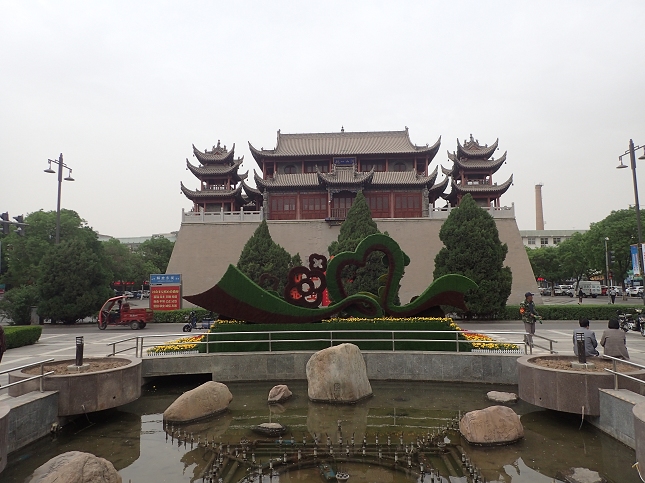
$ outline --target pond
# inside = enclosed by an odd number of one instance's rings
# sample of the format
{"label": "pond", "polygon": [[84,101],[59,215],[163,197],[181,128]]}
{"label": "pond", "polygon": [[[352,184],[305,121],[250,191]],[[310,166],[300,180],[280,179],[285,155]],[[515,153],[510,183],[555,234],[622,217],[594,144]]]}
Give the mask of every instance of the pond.
{"label": "pond", "polygon": [[[525,432],[524,440],[510,446],[474,447],[467,444],[453,428],[464,412],[491,406],[484,395],[491,390],[516,392],[516,387],[451,383],[405,382],[372,382],[375,397],[351,406],[315,404],[308,401],[306,380],[288,383],[295,396],[282,405],[268,406],[265,400],[274,382],[227,383],[234,397],[228,412],[208,421],[181,427],[164,427],[162,413],[179,395],[204,381],[193,377],[158,379],[145,386],[141,399],[117,409],[91,414],[68,425],[54,437],[46,438],[10,455],[7,468],[0,476],[2,482],[24,482],[36,468],[57,454],[74,450],[91,452],[112,462],[126,483],[147,483],[207,481],[215,468],[219,470],[213,481],[259,481],[258,467],[263,466],[263,482],[325,481],[324,471],[350,474],[349,482],[392,482],[429,481],[463,483],[473,481],[462,459],[472,464],[474,477],[481,475],[481,481],[513,483],[548,483],[564,481],[562,473],[570,468],[586,468],[598,472],[614,483],[638,483],[640,479],[632,465],[636,458],[633,450],[601,432],[577,416],[543,410],[521,401],[512,408],[520,415]],[[261,437],[250,429],[263,422],[279,422],[289,428],[281,439]],[[312,457],[315,445],[317,458]]]}

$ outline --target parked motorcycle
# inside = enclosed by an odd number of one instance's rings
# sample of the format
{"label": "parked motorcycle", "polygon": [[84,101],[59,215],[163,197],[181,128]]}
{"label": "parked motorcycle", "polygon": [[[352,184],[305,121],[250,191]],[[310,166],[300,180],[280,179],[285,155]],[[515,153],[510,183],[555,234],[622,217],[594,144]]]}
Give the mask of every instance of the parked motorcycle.
{"label": "parked motorcycle", "polygon": [[630,330],[640,332],[643,337],[645,337],[645,314],[643,313],[643,309],[634,309],[637,313],[636,318],[634,318],[634,314],[629,313],[625,313],[620,310],[616,311],[619,323],[621,329],[627,332]]}

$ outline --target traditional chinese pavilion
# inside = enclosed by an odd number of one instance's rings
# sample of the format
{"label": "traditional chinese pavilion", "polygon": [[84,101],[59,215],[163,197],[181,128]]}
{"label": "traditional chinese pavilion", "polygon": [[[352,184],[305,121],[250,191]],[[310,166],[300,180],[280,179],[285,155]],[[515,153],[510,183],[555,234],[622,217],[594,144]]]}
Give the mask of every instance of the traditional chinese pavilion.
{"label": "traditional chinese pavilion", "polygon": [[238,170],[243,161],[243,157],[235,159],[234,154],[235,144],[229,152],[225,146],[221,147],[219,140],[217,145],[211,150],[200,151],[193,144],[193,153],[201,165],[195,166],[186,159],[187,167],[200,181],[200,187],[196,190],[190,190],[181,183],[181,192],[194,203],[194,211],[214,212],[225,211],[236,211],[247,204],[248,200],[242,192],[244,184],[243,180],[247,178],[248,172],[239,175]]}
{"label": "traditional chinese pavilion", "polygon": [[[418,146],[411,143],[407,127],[402,131],[366,132],[346,132],[291,134],[283,134],[278,130],[276,147],[270,150],[258,149],[249,143],[250,149],[262,175],[254,174],[258,192],[262,194],[265,217],[270,220],[326,219],[333,220],[344,219],[358,192],[364,192],[374,218],[410,218],[427,216],[430,205],[440,198],[448,182],[448,178],[436,185],[438,168],[429,173],[429,166],[440,147],[440,138],[432,145]],[[249,198],[254,196],[249,190]]]}
{"label": "traditional chinese pavilion", "polygon": [[451,178],[451,192],[443,197],[453,206],[458,206],[462,197],[469,192],[480,206],[488,207],[492,206],[499,207],[501,195],[506,192],[513,182],[513,176],[500,185],[493,182],[493,175],[506,161],[506,151],[499,159],[494,159],[493,154],[498,148],[498,140],[491,146],[486,145],[482,146],[470,134],[470,140],[464,142],[463,147],[457,139],[457,151],[452,153],[448,152],[448,157],[453,163],[452,169],[442,169],[444,174]]}

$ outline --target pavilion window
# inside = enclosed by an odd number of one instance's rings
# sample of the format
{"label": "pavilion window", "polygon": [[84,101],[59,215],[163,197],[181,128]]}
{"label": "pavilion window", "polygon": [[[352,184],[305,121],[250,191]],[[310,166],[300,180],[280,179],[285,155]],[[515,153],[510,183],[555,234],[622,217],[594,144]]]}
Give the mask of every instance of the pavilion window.
{"label": "pavilion window", "polygon": [[386,170],[385,167],[385,162],[383,161],[362,161],[361,164],[361,171],[364,172],[370,172],[373,168],[375,172],[383,172]]}
{"label": "pavilion window", "polygon": [[542,237],[540,238],[541,244],[541,246],[547,246],[548,244],[548,237]]}
{"label": "pavilion window", "polygon": [[561,237],[554,237],[553,240],[553,244],[556,245],[560,244],[561,242]]}
{"label": "pavilion window", "polygon": [[365,196],[369,206],[373,218],[389,218],[390,214],[389,209],[389,193],[366,193]]}
{"label": "pavilion window", "polygon": [[285,165],[284,172],[286,174],[295,174],[297,171],[295,165],[287,165],[286,167]]}
{"label": "pavilion window", "polygon": [[393,171],[398,172],[403,172],[407,170],[405,163],[401,162],[397,162],[394,166],[394,167]]}
{"label": "pavilion window", "polygon": [[301,219],[319,219],[326,218],[327,214],[327,194],[312,194],[310,195],[301,195]]}
{"label": "pavilion window", "polygon": [[536,238],[534,237],[528,237],[527,243],[529,244],[527,245],[535,245],[536,243]]}
{"label": "pavilion window", "polygon": [[395,196],[395,217],[407,218],[420,217],[421,215],[421,201],[419,193],[397,193]]}
{"label": "pavilion window", "polygon": [[310,163],[305,165],[305,172],[308,173],[315,173],[316,171],[316,165],[321,173],[325,173],[329,172],[329,165],[326,163],[319,164],[317,163]]}

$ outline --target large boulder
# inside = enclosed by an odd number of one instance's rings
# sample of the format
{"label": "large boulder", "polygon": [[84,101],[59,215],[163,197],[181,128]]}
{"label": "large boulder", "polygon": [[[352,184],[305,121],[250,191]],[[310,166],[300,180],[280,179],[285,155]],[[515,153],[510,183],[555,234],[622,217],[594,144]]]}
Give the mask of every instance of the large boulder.
{"label": "large boulder", "polygon": [[524,435],[523,427],[518,416],[511,408],[504,406],[492,406],[482,410],[477,410],[466,413],[462,418],[459,424],[460,431],[466,440],[471,444],[488,445],[500,445],[507,444],[520,440]]}
{"label": "large boulder", "polygon": [[493,402],[504,404],[516,403],[518,400],[517,394],[513,393],[494,391],[489,391],[487,394],[487,398]]}
{"label": "large boulder", "polygon": [[233,397],[227,386],[225,384],[209,381],[192,390],[186,392],[180,396],[164,411],[163,416],[164,420],[171,422],[188,422],[195,421],[215,415],[226,411]]}
{"label": "large boulder", "polygon": [[114,467],[111,462],[89,453],[74,451],[70,451],[57,456],[51,459],[39,467],[35,470],[29,483],[122,483],[122,479]]}
{"label": "large boulder", "polygon": [[268,398],[268,404],[275,404],[283,402],[291,398],[292,394],[287,385],[275,385],[270,391]]}
{"label": "large boulder", "polygon": [[352,344],[343,344],[327,348],[316,353],[307,361],[306,372],[308,383],[308,397],[315,402],[354,403],[372,395],[372,389],[367,376],[366,366],[359,348]]}

